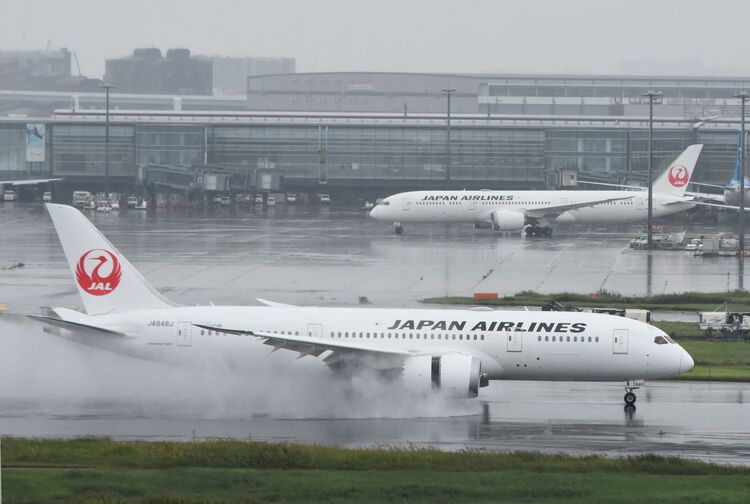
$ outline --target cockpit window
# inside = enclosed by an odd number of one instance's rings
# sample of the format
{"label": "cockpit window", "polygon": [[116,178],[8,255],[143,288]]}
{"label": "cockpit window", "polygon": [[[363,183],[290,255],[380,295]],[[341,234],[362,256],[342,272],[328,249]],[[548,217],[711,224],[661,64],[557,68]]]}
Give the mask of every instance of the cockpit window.
{"label": "cockpit window", "polygon": [[379,205],[386,206],[390,205],[390,201],[384,200],[381,201],[376,204]]}
{"label": "cockpit window", "polygon": [[660,335],[655,337],[654,342],[659,345],[668,344],[668,342],[666,338]]}

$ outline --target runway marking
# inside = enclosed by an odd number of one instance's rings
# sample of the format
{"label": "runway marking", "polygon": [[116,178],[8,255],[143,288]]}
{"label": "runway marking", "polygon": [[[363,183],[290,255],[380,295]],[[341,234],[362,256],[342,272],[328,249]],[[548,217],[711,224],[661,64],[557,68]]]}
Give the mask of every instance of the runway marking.
{"label": "runway marking", "polygon": [[496,269],[506,262],[509,258],[513,256],[514,252],[512,252],[505,257],[493,268],[492,268],[485,274],[482,277],[471,289],[474,290],[484,281],[495,272]]}

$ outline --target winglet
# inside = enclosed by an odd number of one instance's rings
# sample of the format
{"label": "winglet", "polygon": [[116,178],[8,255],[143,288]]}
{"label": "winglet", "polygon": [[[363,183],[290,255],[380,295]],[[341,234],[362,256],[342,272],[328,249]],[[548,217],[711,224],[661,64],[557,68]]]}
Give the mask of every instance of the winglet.
{"label": "winglet", "polygon": [[283,303],[268,300],[260,298],[256,298],[257,301],[264,305],[271,307],[293,307],[294,305]]}

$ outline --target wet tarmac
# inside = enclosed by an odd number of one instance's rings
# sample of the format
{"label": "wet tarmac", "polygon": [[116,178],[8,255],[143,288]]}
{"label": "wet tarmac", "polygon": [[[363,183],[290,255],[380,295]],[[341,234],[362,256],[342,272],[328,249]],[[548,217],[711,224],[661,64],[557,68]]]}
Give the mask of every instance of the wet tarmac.
{"label": "wet tarmac", "polygon": [[[629,250],[628,243],[638,226],[616,230],[562,229],[550,239],[527,239],[464,226],[424,225],[407,227],[404,236],[395,236],[388,225],[370,220],[360,209],[299,206],[250,211],[235,209],[208,211],[168,210],[91,215],[91,219],[149,281],[169,297],[181,303],[256,304],[255,297],[306,305],[335,305],[416,306],[422,297],[493,292],[507,294],[522,290],[592,292],[601,289],[630,294],[732,289],[744,286],[744,272],[736,259],[695,257],[685,252],[647,252]],[[122,368],[107,383],[126,382],[130,373],[155,377],[160,374],[142,363],[102,362],[100,354],[77,355],[72,364],[64,355],[65,341],[44,342],[51,352],[43,373],[37,373],[27,350],[37,344],[0,346],[0,367],[24,365],[24,383],[34,381],[33,393],[25,394],[0,370],[0,433],[23,436],[109,435],[118,438],[157,438],[182,439],[222,437],[283,440],[351,446],[431,446],[443,449],[535,450],[548,452],[620,454],[652,453],[686,456],[727,463],[750,464],[749,385],[737,384],[660,382],[640,390],[636,411],[623,410],[621,384],[502,382],[481,390],[480,400],[456,411],[384,418],[314,410],[292,416],[283,409],[255,415],[229,410],[162,408],[163,397],[142,397],[134,385],[119,394],[67,394],[54,376],[69,377],[73,367],[77,377],[65,385],[76,391],[115,368]],[[81,306],[51,223],[38,204],[6,204],[1,207],[0,300],[11,313],[37,312],[40,305]],[[6,316],[0,334],[19,326]]]}
{"label": "wet tarmac", "polygon": [[[396,236],[387,223],[372,221],[364,210],[284,205],[263,211],[259,209],[219,209],[212,211],[166,210],[104,214],[91,213],[91,219],[155,287],[180,303],[253,304],[256,297],[307,305],[349,305],[367,301],[382,306],[414,306],[425,297],[493,292],[504,295],[528,289],[544,292],[574,291],[588,293],[603,289],[624,294],[668,293],[689,290],[718,291],[745,287],[744,266],[735,258],[702,258],[683,251],[635,251],[628,248],[629,239],[639,230],[638,225],[616,229],[558,229],[555,237],[528,239],[518,235],[507,236],[470,226],[418,225],[407,227],[404,235]],[[51,300],[66,306],[80,305],[50,221],[39,205],[6,204],[0,207],[3,239],[0,243],[0,268],[23,262],[25,267],[1,272],[0,279],[0,301],[16,312],[30,311]],[[711,233],[718,229],[694,228],[691,233]]]}
{"label": "wet tarmac", "polygon": [[180,440],[226,438],[314,443],[353,447],[389,446],[408,447],[429,447],[445,450],[471,449],[622,456],[652,453],[668,456],[682,456],[720,463],[750,465],[750,431],[746,425],[750,414],[750,388],[743,384],[653,382],[640,391],[636,409],[622,407],[622,385],[557,382],[505,382],[493,384],[482,392],[473,414],[410,418],[357,418],[335,417],[289,418],[265,415],[241,418],[146,413],[151,408],[141,402],[94,400],[78,403],[48,400],[41,403],[18,400],[0,399],[0,429],[4,435],[44,437],[111,436],[117,439],[159,439]]}

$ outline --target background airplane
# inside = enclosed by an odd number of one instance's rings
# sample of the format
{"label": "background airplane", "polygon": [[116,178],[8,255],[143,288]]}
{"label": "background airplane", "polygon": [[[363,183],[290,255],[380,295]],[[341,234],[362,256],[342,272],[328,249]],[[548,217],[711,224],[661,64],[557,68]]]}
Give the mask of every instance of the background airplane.
{"label": "background airplane", "polygon": [[[594,223],[598,224],[632,222],[646,220],[648,204],[648,194],[643,187],[636,191],[608,190],[556,191],[543,190],[511,191],[482,190],[478,191],[418,191],[401,193],[384,198],[370,213],[371,218],[393,222],[396,234],[402,233],[404,222],[437,222],[490,223],[495,231],[512,231],[524,229],[527,235],[551,235],[553,223]],[[686,148],[653,183],[653,216],[658,217],[672,214],[692,208],[694,204],[692,196],[686,196],[686,190],[703,146],[698,144]]]}
{"label": "background airplane", "polygon": [[77,342],[144,359],[170,362],[192,353],[211,363],[211,353],[238,357],[243,366],[253,366],[254,359],[270,359],[268,349],[292,351],[297,357],[316,356],[335,373],[345,376],[367,370],[399,387],[426,393],[436,390],[455,397],[474,397],[489,380],[543,380],[626,381],[626,404],[635,403],[634,380],[670,377],[691,370],[694,360],[662,330],[640,321],[607,315],[570,312],[295,307],[276,303],[261,307],[223,306],[180,306],[160,295],[77,208],[62,205],[46,204],[85,309],[85,313],[67,308],[52,308],[44,315],[28,315],[50,327],[49,331]]}
{"label": "background airplane", "polygon": [[[738,131],[738,139],[735,164],[732,178],[724,186],[713,184],[693,182],[693,185],[722,189],[722,195],[701,193],[689,193],[699,198],[735,206],[739,205],[740,201],[740,179],[742,171],[742,144],[741,131]],[[750,180],[746,176],[744,181],[745,193],[745,202],[750,204]]]}
{"label": "background airplane", "polygon": [[63,180],[63,178],[48,178],[46,179],[29,179],[7,180],[0,180],[0,186],[8,185],[13,186],[34,185],[51,182]]}

